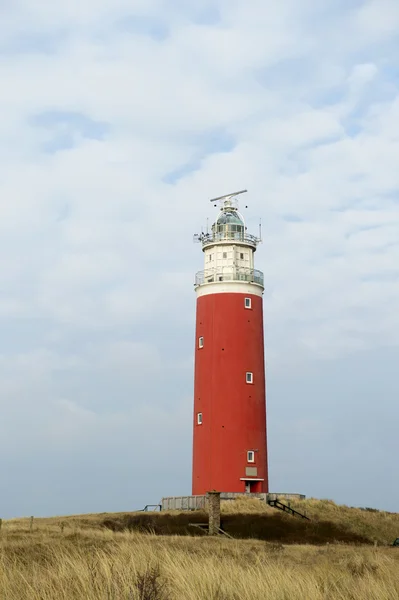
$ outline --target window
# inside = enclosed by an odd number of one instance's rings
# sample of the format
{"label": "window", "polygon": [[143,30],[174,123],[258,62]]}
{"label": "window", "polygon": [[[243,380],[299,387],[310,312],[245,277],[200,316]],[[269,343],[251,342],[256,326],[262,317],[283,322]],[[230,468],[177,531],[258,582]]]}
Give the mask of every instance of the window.
{"label": "window", "polygon": [[203,348],[204,346],[204,339],[201,335],[198,340],[198,344],[199,348]]}
{"label": "window", "polygon": [[242,253],[240,253],[240,259],[244,259],[244,254]]}
{"label": "window", "polygon": [[212,259],[212,254],[209,254],[209,261],[213,260]]}
{"label": "window", "polygon": [[252,384],[253,382],[253,373],[251,372],[247,372],[246,375],[246,383]]}
{"label": "window", "polygon": [[223,259],[227,259],[227,252],[223,252]]}
{"label": "window", "polygon": [[202,425],[202,413],[197,413],[197,423],[198,425]]}
{"label": "window", "polygon": [[245,298],[245,308],[250,309],[251,307],[251,298]]}
{"label": "window", "polygon": [[247,452],[247,462],[252,463],[256,462],[255,461],[255,454],[253,450]]}

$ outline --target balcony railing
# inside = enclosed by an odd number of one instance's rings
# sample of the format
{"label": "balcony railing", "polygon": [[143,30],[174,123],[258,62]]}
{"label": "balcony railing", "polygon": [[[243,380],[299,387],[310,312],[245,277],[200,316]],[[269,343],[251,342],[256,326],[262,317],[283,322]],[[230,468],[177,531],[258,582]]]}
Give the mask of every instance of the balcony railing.
{"label": "balcony railing", "polygon": [[200,239],[203,248],[209,245],[222,242],[234,243],[241,243],[252,246],[256,248],[256,247],[260,240],[256,236],[242,232],[236,231],[238,232],[225,231],[227,232],[211,232],[213,233],[202,234]]}
{"label": "balcony railing", "polygon": [[195,279],[195,286],[197,286],[208,283],[228,281],[240,281],[249,282],[264,286],[264,277],[263,272],[255,269],[247,268],[239,268],[231,269],[220,271],[214,271],[210,269],[197,272]]}

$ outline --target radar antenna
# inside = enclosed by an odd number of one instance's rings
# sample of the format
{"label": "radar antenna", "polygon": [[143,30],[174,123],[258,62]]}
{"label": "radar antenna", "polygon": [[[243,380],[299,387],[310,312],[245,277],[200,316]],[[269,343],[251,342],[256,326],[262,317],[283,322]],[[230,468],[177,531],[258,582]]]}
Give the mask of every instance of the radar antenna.
{"label": "radar antenna", "polygon": [[221,201],[227,201],[236,196],[247,192],[246,188],[245,190],[241,190],[233,193],[228,194],[218,197],[211,199],[210,202],[214,202],[215,203]]}

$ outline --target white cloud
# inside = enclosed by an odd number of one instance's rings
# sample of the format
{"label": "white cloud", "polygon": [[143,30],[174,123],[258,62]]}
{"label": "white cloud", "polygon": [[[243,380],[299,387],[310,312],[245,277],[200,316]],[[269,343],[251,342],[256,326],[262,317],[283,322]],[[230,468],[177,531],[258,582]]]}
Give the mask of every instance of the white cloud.
{"label": "white cloud", "polygon": [[370,0],[362,5],[357,12],[356,17],[356,22],[359,30],[362,34],[367,36],[371,41],[384,39],[388,36],[395,35],[399,24],[399,8],[395,0]]}

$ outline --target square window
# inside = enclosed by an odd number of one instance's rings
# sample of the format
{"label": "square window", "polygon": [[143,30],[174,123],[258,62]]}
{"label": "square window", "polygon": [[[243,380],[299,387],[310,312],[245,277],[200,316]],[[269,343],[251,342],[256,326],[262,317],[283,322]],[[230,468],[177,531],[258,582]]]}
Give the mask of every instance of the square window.
{"label": "square window", "polygon": [[223,252],[223,259],[227,259],[227,252]]}
{"label": "square window", "polygon": [[245,308],[250,309],[251,307],[251,298],[245,298]]}
{"label": "square window", "polygon": [[201,335],[198,340],[198,344],[199,348],[203,348],[204,346],[204,339]]}
{"label": "square window", "polygon": [[253,382],[253,373],[251,372],[247,372],[246,375],[246,383],[252,384]]}
{"label": "square window", "polygon": [[244,259],[244,254],[242,253],[240,253],[240,259]]}
{"label": "square window", "polygon": [[200,425],[202,424],[202,413],[197,413],[197,424]]}
{"label": "square window", "polygon": [[256,462],[255,461],[255,455],[254,451],[248,451],[247,454],[247,462],[252,463]]}

